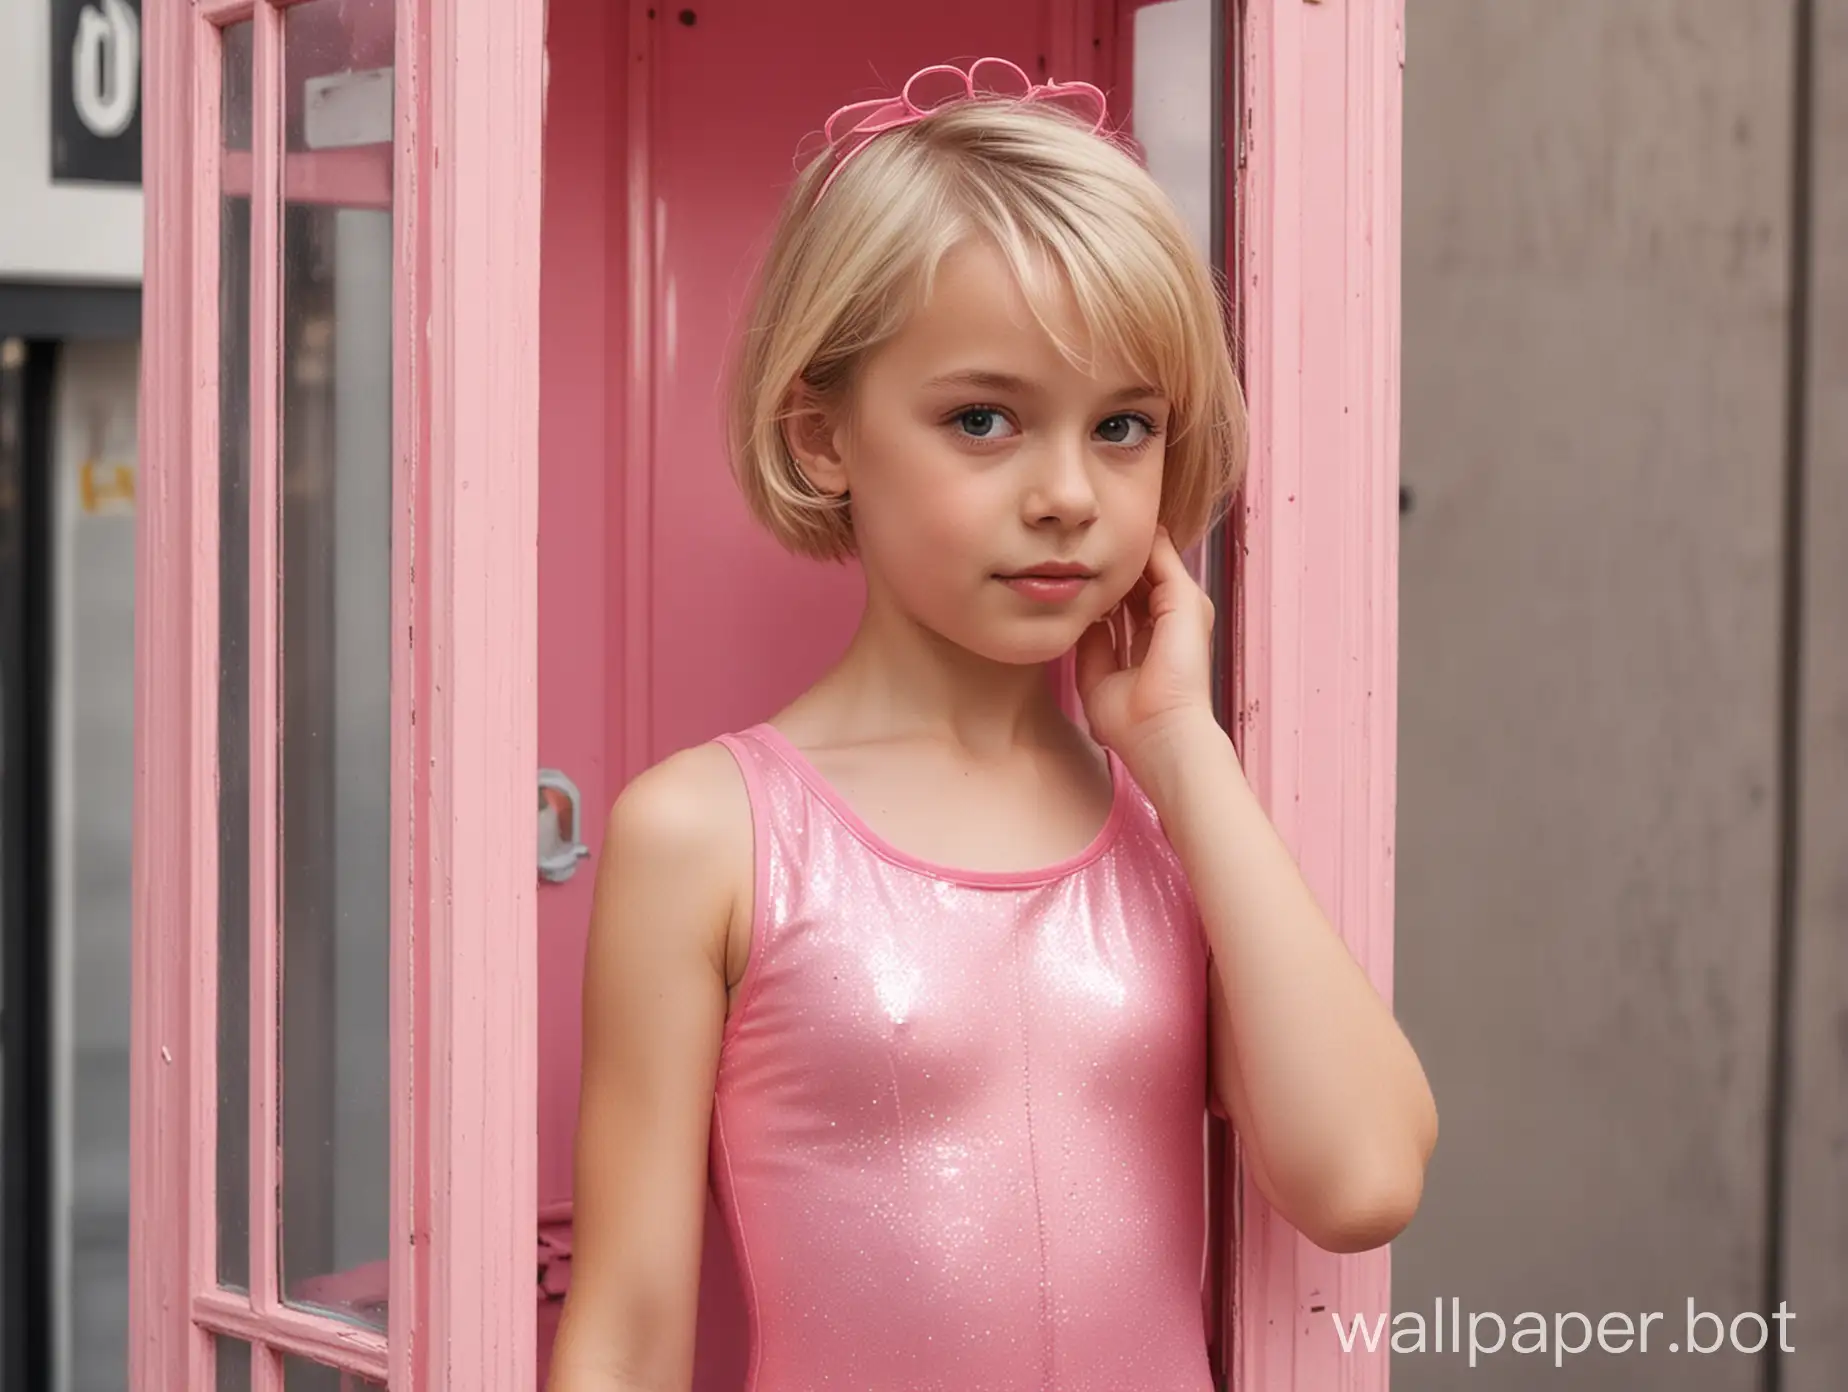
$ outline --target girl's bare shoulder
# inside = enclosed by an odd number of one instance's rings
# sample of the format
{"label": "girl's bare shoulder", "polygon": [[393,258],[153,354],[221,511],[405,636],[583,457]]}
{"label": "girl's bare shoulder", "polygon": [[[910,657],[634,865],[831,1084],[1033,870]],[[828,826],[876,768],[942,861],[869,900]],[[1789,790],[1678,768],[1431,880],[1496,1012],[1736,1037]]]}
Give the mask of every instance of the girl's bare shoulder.
{"label": "girl's bare shoulder", "polygon": [[657,848],[696,854],[740,837],[749,840],[750,812],[745,783],[734,756],[716,740],[684,748],[656,762],[630,781],[619,795],[613,817],[627,818],[634,827],[662,843]]}
{"label": "girl's bare shoulder", "polygon": [[599,873],[640,878],[675,896],[691,896],[709,910],[697,919],[713,924],[720,953],[739,902],[749,893],[753,846],[751,813],[746,786],[733,755],[715,740],[679,750],[643,771],[625,786],[611,810]]}

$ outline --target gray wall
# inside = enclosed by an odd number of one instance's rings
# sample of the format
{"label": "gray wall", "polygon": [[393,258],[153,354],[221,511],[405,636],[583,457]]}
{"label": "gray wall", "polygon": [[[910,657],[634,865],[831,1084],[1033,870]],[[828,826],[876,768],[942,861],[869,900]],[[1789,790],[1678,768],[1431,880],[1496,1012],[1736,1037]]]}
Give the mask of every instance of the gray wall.
{"label": "gray wall", "polygon": [[80,474],[87,459],[109,469],[136,461],[138,347],[134,341],[69,342],[60,348],[55,414],[55,721],[55,904],[57,1127],[58,1354],[73,1392],[111,1392],[121,1386],[127,1355],[127,1281],[131,872],[135,524],[130,506],[102,502],[94,513],[83,506]]}
{"label": "gray wall", "polygon": [[[1502,1315],[1662,1311],[1648,1354],[1579,1355],[1562,1378],[1550,1358],[1504,1352],[1474,1371],[1456,1354],[1395,1357],[1399,1387],[1748,1389],[1758,1386],[1761,1357],[1675,1354],[1690,1297],[1722,1316],[1763,1309],[1774,974],[1781,848],[1778,804],[1793,140],[1794,0],[1738,5],[1722,0],[1408,0],[1406,78],[1403,464],[1415,505],[1403,521],[1397,1008],[1428,1066],[1444,1121],[1421,1215],[1395,1248],[1394,1310],[1430,1309],[1438,1295]],[[1848,519],[1841,464],[1848,424],[1819,349],[1811,467],[1815,537],[1808,632],[1810,765],[1797,1108],[1786,1231],[1795,1356],[1785,1361],[1786,1392],[1841,1386],[1844,1271],[1843,1051],[1848,1045],[1842,947],[1848,807],[1842,796]],[[1848,185],[1848,35],[1843,0],[1824,0],[1830,155]],[[1834,385],[1844,381],[1848,268],[1834,270]],[[1840,192],[1819,208],[1848,247]]]}
{"label": "gray wall", "polygon": [[1801,825],[1797,928],[1790,1186],[1785,1225],[1792,1307],[1802,1311],[1822,1363],[1803,1360],[1786,1384],[1787,1392],[1837,1392],[1848,1380],[1848,0],[1821,0],[1818,6],[1814,115],[1812,250],[1806,438],[1806,590],[1803,637]]}

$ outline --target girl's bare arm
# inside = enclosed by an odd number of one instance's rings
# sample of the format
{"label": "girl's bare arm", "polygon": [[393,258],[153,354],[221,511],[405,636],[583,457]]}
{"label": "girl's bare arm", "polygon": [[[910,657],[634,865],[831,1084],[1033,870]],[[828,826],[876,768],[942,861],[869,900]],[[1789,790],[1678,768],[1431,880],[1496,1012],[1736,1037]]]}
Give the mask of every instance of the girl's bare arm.
{"label": "girl's bare arm", "polygon": [[737,769],[722,746],[704,745],[673,756],[634,780],[614,804],[598,869],[583,985],[583,1060],[577,1140],[572,1276],[553,1352],[548,1392],[685,1392],[690,1387],[707,1178],[708,1130],[726,1003],[726,931],[750,852],[749,810]]}
{"label": "girl's bare arm", "polygon": [[1236,749],[1213,715],[1211,700],[1213,605],[1187,570],[1170,536],[1158,527],[1145,578],[1122,605],[1128,637],[1109,624],[1095,625],[1078,644],[1077,679],[1093,732],[1116,749],[1151,798],[1193,889],[1214,963],[1209,996],[1212,1077],[1217,1099],[1244,1142],[1259,1189],[1293,1226],[1328,1251],[1356,1252],[1384,1245],[1409,1223],[1421,1201],[1425,1172],[1439,1132],[1435,1104],[1420,1062],[1385,1001],[1328,920],[1243,774]]}
{"label": "girl's bare arm", "polygon": [[1151,740],[1144,765],[1151,795],[1194,889],[1215,963],[1210,1002],[1214,1081],[1222,1103],[1247,1145],[1260,1191],[1299,1231],[1330,1252],[1358,1252],[1386,1244],[1410,1222],[1420,1202],[1425,1168],[1437,1138],[1437,1113],[1421,1064],[1385,1002],[1322,912],[1245,778],[1230,739],[1207,712],[1191,723],[1176,722],[1170,742]]}

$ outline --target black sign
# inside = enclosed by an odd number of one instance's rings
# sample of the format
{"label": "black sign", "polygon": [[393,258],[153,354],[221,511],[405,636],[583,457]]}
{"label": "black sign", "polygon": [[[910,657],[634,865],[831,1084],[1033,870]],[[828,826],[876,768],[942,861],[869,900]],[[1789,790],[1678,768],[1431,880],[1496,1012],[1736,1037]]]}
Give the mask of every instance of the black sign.
{"label": "black sign", "polygon": [[134,184],[141,183],[141,0],[51,0],[52,179],[56,182],[94,182]]}

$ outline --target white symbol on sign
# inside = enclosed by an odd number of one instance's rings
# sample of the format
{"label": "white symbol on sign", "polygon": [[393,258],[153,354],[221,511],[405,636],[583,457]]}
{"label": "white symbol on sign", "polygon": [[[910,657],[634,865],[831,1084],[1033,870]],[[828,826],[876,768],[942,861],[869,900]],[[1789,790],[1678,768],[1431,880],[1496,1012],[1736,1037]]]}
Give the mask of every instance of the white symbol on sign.
{"label": "white symbol on sign", "polygon": [[138,100],[139,34],[138,17],[125,0],[101,0],[101,9],[86,3],[80,14],[72,54],[73,104],[82,123],[98,137],[111,138],[121,135],[132,121]]}

